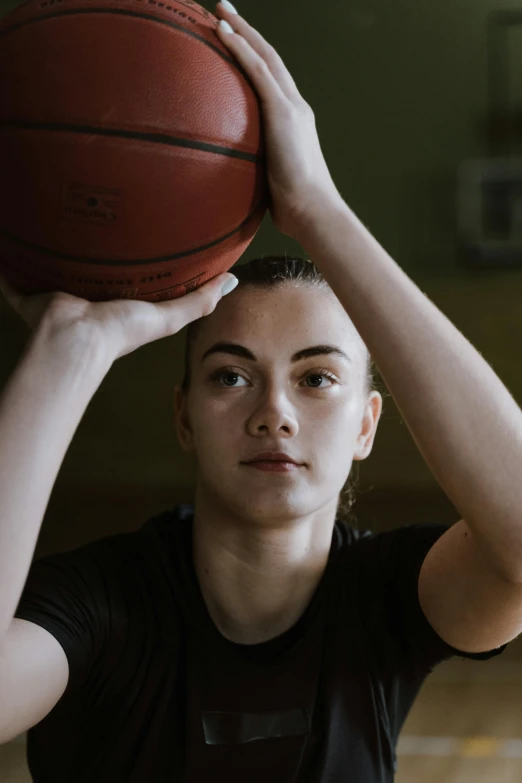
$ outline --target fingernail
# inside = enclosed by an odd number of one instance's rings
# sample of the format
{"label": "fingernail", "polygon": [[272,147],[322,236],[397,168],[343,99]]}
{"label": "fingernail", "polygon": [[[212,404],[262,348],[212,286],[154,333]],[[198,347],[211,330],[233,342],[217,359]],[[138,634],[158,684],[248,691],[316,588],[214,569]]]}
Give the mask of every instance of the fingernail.
{"label": "fingernail", "polygon": [[238,14],[238,13],[234,6],[227,0],[220,0],[221,5],[229,12],[234,14]]}
{"label": "fingernail", "polygon": [[230,24],[225,20],[220,20],[219,25],[219,26],[223,32],[228,33],[234,33],[234,31]]}
{"label": "fingernail", "polygon": [[232,275],[224,284],[221,288],[223,297],[235,289],[239,282],[238,278]]}

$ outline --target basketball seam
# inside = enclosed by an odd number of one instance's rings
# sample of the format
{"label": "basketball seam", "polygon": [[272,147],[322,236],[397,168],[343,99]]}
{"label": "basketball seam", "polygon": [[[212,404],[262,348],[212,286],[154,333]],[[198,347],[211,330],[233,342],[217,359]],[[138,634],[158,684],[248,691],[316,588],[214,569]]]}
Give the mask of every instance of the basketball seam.
{"label": "basketball seam", "polygon": [[141,13],[134,11],[119,9],[95,8],[87,8],[85,9],[67,9],[55,11],[35,18],[26,20],[13,24],[5,29],[0,31],[0,37],[3,37],[11,33],[24,26],[57,17],[98,13],[113,14],[123,16],[130,16],[144,19],[171,27],[189,35],[210,48],[224,60],[235,68],[246,80],[253,89],[253,85],[249,77],[241,66],[232,58],[228,56],[216,46],[195,32],[188,30],[183,26],[169,20],[165,20],[151,14]]}
{"label": "basketball seam", "polygon": [[61,132],[80,133],[88,135],[97,135],[121,138],[134,139],[152,143],[189,148],[245,160],[256,164],[263,162],[263,155],[258,155],[206,142],[200,142],[182,138],[169,136],[165,134],[140,132],[86,125],[77,125],[62,123],[42,123],[26,121],[22,122],[5,121],[0,123],[0,131],[4,129],[39,130]]}
{"label": "basketball seam", "polygon": [[[191,13],[195,14],[208,21],[212,21],[213,17],[215,19],[211,13],[196,3],[188,2],[185,0],[173,0],[176,4],[185,6]],[[65,0],[26,0],[15,7],[17,13],[20,8],[32,5],[38,6],[42,8],[63,2]],[[170,11],[173,10],[162,1],[164,0],[147,0],[148,4],[157,5]],[[182,17],[192,22],[197,24],[198,20],[194,19],[183,12]]]}
{"label": "basketball seam", "polygon": [[133,260],[129,259],[100,259],[76,256],[55,251],[47,247],[36,245],[8,232],[0,230],[0,236],[26,247],[40,252],[66,261],[97,265],[118,267],[119,266],[132,266],[147,265],[172,261],[199,253],[218,245],[230,238],[235,234],[242,230],[255,215],[259,211],[264,207],[264,199],[261,199],[256,206],[240,225],[227,234],[218,239],[204,245],[183,252],[157,258]]}

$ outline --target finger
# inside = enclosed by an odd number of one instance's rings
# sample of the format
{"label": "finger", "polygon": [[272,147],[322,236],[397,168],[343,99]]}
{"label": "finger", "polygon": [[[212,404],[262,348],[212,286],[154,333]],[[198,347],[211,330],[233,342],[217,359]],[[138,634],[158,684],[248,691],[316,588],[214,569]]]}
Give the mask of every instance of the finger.
{"label": "finger", "polygon": [[271,72],[267,64],[241,35],[230,34],[217,27],[219,36],[239,62],[251,80],[263,106],[268,107],[273,106],[275,102],[287,102],[288,99]]}
{"label": "finger", "polygon": [[[190,322],[210,314],[214,311],[217,305],[224,295],[222,290],[225,284],[234,279],[238,282],[233,273],[224,273],[219,275],[193,291],[179,298],[158,303],[154,306],[162,313],[164,320],[165,334],[172,334],[173,330],[178,331]],[[226,292],[230,293],[232,289]]]}
{"label": "finger", "polygon": [[[255,86],[259,90],[263,85],[258,84],[255,80],[257,69],[263,70],[259,63],[260,59],[265,64],[279,90],[291,101],[301,97],[295,82],[275,48],[268,43],[259,32],[250,25],[239,15],[227,10],[222,4],[217,3],[217,15],[230,24],[236,34],[225,33],[219,24],[217,30],[220,38],[238,58],[254,81]],[[270,96],[262,96],[265,100]],[[247,46],[243,45],[242,41],[246,42]],[[254,69],[254,73],[249,67]]]}

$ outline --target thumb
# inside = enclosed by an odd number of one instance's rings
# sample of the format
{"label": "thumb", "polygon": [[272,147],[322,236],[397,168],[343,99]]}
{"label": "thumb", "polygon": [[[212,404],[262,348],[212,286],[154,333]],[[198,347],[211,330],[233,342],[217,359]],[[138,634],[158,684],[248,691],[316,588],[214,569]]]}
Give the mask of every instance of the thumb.
{"label": "thumb", "polygon": [[179,330],[189,323],[211,314],[223,297],[232,291],[238,284],[238,279],[233,274],[225,273],[212,279],[193,291],[175,299],[157,303],[155,307],[162,311],[165,319],[167,333],[171,334]]}
{"label": "thumb", "polygon": [[233,291],[237,286],[239,282],[238,278],[235,275],[226,273],[226,275],[222,275],[222,280],[220,280],[221,290],[221,296],[224,296]]}
{"label": "thumb", "polygon": [[201,310],[201,315],[208,315],[213,311],[221,299],[235,289],[239,282],[236,276],[230,273],[224,273],[210,280],[192,292],[186,295],[188,301],[193,297],[195,307]]}

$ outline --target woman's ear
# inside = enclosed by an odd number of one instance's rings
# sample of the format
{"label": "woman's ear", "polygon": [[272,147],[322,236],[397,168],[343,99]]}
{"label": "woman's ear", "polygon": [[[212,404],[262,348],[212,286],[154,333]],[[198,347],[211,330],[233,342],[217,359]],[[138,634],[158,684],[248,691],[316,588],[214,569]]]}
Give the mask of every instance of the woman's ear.
{"label": "woman's ear", "polygon": [[361,461],[367,458],[371,453],[379,422],[382,411],[383,401],[381,394],[377,391],[373,391],[369,396],[363,414],[361,425],[361,430],[359,434],[353,459],[356,461]]}
{"label": "woman's ear", "polygon": [[179,385],[175,387],[174,398],[175,423],[178,440],[182,449],[187,452],[191,452],[195,451],[193,443],[192,429],[188,412],[188,402],[187,395],[183,391]]}

